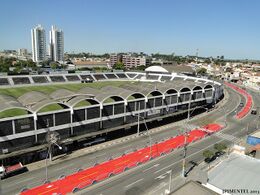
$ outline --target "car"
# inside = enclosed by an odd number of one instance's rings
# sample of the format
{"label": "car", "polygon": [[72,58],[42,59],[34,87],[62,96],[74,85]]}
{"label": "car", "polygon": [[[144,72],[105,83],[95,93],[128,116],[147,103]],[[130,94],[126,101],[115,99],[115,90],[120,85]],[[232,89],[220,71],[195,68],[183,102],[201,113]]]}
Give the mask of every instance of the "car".
{"label": "car", "polygon": [[215,156],[219,157],[220,156],[224,155],[226,153],[223,151],[219,151],[215,153]]}
{"label": "car", "polygon": [[207,158],[204,160],[207,164],[208,163],[212,162],[211,158]]}
{"label": "car", "polygon": [[257,114],[257,110],[256,109],[252,109],[251,113],[252,115],[256,115]]}
{"label": "car", "polygon": [[238,105],[242,107],[243,105],[244,107],[244,103],[242,102]]}
{"label": "car", "polygon": [[189,163],[195,166],[199,165],[197,163],[193,161],[189,161]]}
{"label": "car", "polygon": [[214,155],[210,158],[209,157],[204,160],[206,163],[210,163],[214,161],[214,160],[218,158],[218,156]]}

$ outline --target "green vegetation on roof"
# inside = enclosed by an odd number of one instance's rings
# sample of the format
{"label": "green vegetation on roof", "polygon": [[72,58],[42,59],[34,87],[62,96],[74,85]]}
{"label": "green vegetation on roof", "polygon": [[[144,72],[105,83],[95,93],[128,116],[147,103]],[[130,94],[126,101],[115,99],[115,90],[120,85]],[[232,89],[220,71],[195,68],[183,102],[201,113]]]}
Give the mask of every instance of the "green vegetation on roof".
{"label": "green vegetation on roof", "polygon": [[0,112],[0,118],[4,118],[17,116],[26,115],[27,113],[27,111],[22,109],[14,108],[12,109],[6,110],[2,112]]}
{"label": "green vegetation on roof", "polygon": [[57,104],[51,104],[49,105],[48,105],[39,110],[39,113],[47,112],[52,111],[58,110],[62,110],[63,108],[61,105]]}
{"label": "green vegetation on roof", "polygon": [[16,98],[17,98],[26,93],[32,91],[36,91],[44,93],[48,95],[55,91],[59,89],[66,89],[71,91],[75,91],[75,92],[81,89],[81,88],[88,87],[99,89],[106,86],[113,86],[118,87],[125,84],[130,83],[130,81],[106,81],[102,82],[87,83],[69,84],[56,84],[52,85],[36,86],[26,86],[20,87],[4,88],[0,88],[0,94],[4,94],[12,96]]}
{"label": "green vegetation on roof", "polygon": [[110,98],[108,98],[103,102],[106,103],[110,103],[115,102],[114,99]]}
{"label": "green vegetation on roof", "polygon": [[80,107],[89,106],[92,104],[88,101],[84,100],[80,102],[75,105],[74,107]]}

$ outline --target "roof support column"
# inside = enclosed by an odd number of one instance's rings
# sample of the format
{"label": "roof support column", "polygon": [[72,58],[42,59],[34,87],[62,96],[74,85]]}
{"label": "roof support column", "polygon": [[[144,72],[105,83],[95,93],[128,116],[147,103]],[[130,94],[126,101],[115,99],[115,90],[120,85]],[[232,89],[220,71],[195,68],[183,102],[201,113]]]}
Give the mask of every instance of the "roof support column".
{"label": "roof support column", "polygon": [[72,122],[73,124],[73,116],[74,112],[73,107],[70,107],[70,134],[73,135],[74,134],[73,129]]}
{"label": "roof support column", "polygon": [[102,114],[103,106],[103,102],[101,102],[100,105],[100,129],[102,129],[103,128],[102,123]]}
{"label": "roof support column", "polygon": [[33,112],[34,128],[35,138],[35,142],[37,143],[38,142],[37,131],[37,113],[35,112]]}

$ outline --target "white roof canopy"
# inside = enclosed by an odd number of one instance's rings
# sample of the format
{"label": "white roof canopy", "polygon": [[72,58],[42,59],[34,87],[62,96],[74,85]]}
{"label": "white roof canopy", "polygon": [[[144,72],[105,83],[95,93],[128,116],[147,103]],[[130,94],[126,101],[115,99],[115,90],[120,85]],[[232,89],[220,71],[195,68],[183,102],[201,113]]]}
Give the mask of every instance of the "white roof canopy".
{"label": "white roof canopy", "polygon": [[146,67],[145,72],[157,72],[158,73],[159,72],[164,73],[168,73],[168,71],[164,68],[160,66],[151,66],[147,68]]}

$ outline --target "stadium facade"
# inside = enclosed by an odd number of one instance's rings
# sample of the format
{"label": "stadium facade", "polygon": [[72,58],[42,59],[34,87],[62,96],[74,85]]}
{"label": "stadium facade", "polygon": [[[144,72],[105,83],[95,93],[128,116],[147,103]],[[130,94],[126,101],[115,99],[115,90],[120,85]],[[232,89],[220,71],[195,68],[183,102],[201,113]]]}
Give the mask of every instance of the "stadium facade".
{"label": "stadium facade", "polygon": [[[17,98],[1,94],[0,97],[0,112],[14,108],[20,108],[29,111],[27,115],[5,118],[0,119],[0,158],[5,159],[10,157],[39,149],[44,147],[46,135],[47,131],[55,131],[59,133],[61,137],[62,143],[67,144],[79,139],[90,136],[94,136],[102,133],[124,128],[127,125],[133,125],[137,120],[137,113],[150,120],[155,120],[185,111],[189,108],[194,108],[216,103],[223,97],[223,85],[215,81],[200,78],[174,74],[167,74],[127,72],[116,72],[114,73],[96,73],[52,75],[5,76],[0,76],[0,87],[7,88],[18,86],[47,85],[62,83],[77,83],[84,82],[87,78],[91,79],[95,82],[110,81],[136,81],[134,82],[127,82],[119,87],[112,86],[106,86],[100,89],[88,87],[83,87],[79,91],[75,92],[64,89],[60,89],[48,95],[35,91],[28,92]],[[46,112],[38,112],[44,107],[53,104],[60,104],[64,109]],[[74,106],[83,101],[88,103],[79,107]]]}

